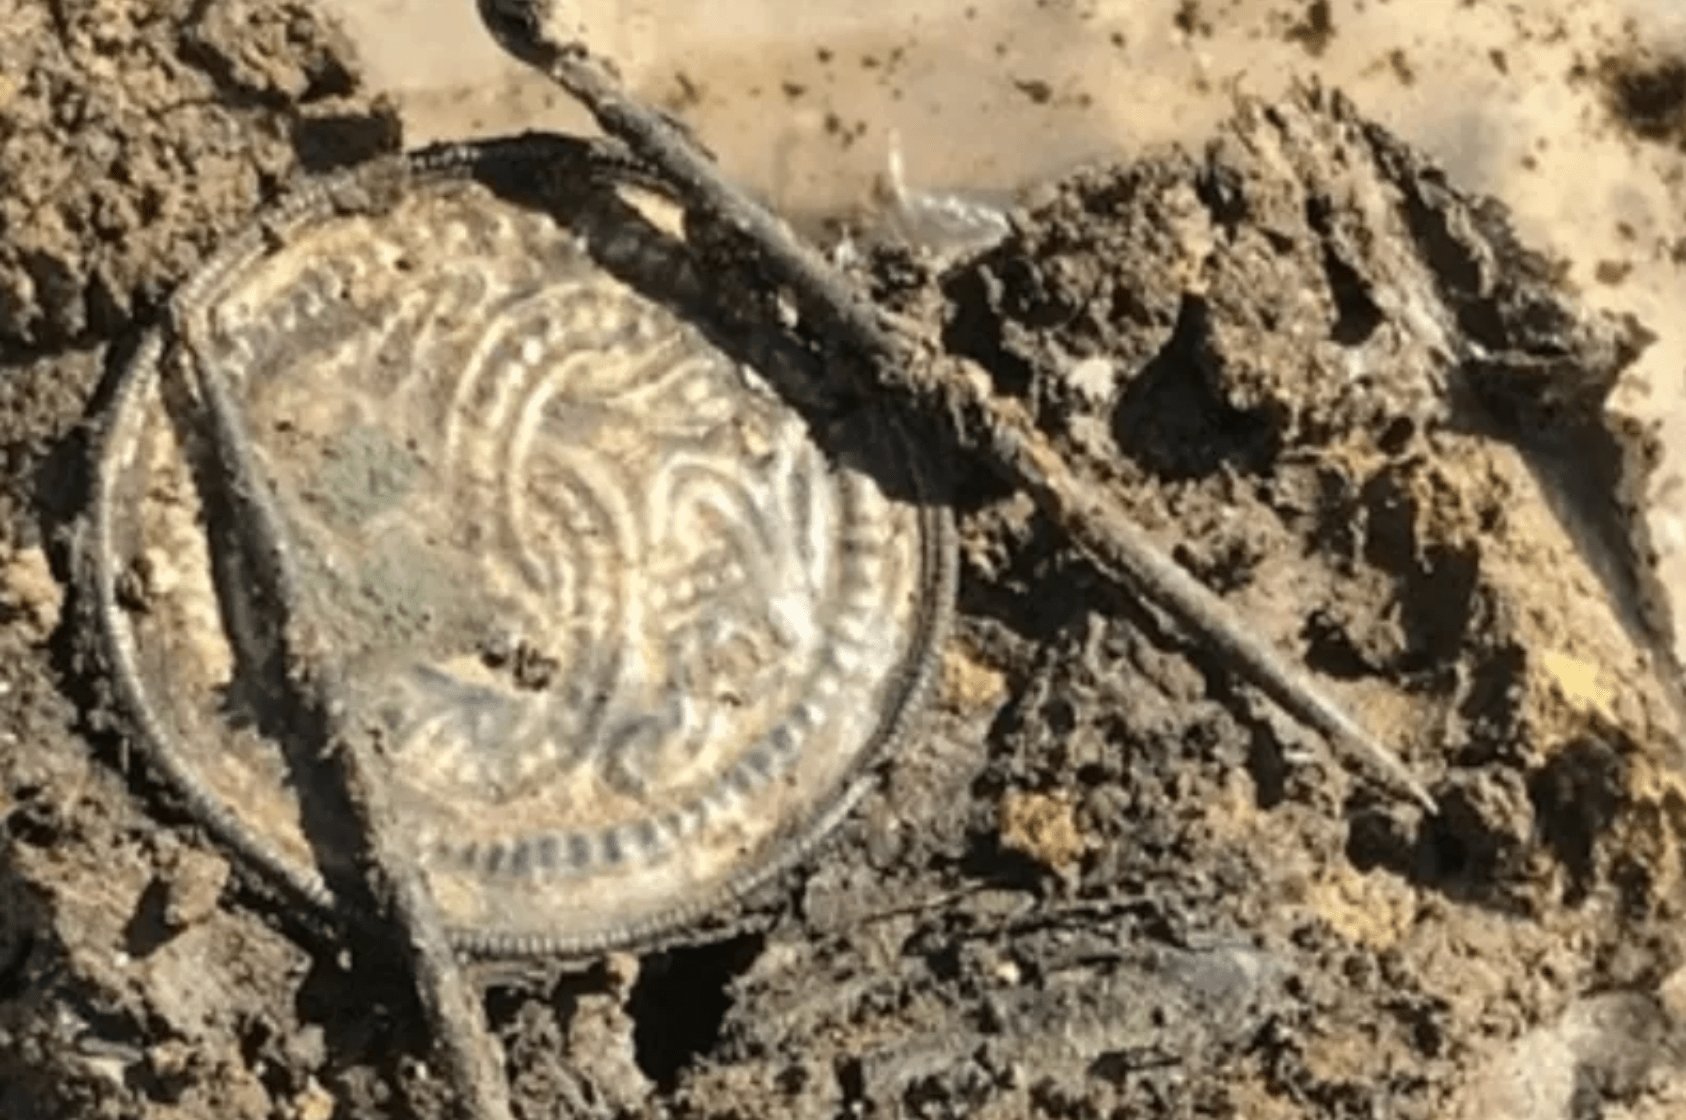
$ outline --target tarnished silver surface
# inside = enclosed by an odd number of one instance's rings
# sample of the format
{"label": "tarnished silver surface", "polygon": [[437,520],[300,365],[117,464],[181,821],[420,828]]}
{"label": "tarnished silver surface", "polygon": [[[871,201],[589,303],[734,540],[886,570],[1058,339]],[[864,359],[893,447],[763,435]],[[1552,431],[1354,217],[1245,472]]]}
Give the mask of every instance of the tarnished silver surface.
{"label": "tarnished silver surface", "polygon": [[[491,951],[553,952],[629,942],[681,923],[790,862],[854,800],[862,763],[889,744],[921,697],[952,594],[950,529],[909,465],[916,452],[884,414],[856,409],[816,429],[753,368],[593,260],[605,235],[500,197],[462,170],[494,157],[469,151],[415,177],[390,207],[360,214],[301,204],[219,256],[196,282],[204,361],[232,388],[287,524],[303,590],[345,670],[358,715],[378,730],[421,865],[458,940]],[[144,347],[119,391],[99,471],[95,588],[120,685],[162,767],[218,832],[289,883],[325,900],[316,860],[334,858],[336,822],[311,821],[308,787],[300,793],[264,604],[243,587],[196,401],[159,340]]]}

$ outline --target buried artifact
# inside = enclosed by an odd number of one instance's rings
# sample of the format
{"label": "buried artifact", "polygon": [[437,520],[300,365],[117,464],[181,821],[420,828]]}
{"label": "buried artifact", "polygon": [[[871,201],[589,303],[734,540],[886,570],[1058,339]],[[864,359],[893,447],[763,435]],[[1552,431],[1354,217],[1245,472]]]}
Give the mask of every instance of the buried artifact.
{"label": "buried artifact", "polygon": [[[457,946],[495,954],[588,951],[643,939],[691,919],[796,860],[859,794],[864,764],[892,744],[922,698],[953,597],[952,529],[911,444],[884,410],[833,396],[806,357],[767,341],[725,342],[684,294],[701,286],[685,247],[642,220],[570,140],[531,138],[422,156],[315,186],[216,256],[177,299],[176,320],[196,325],[146,342],[118,388],[99,470],[94,555],[96,600],[121,693],[162,770],[223,839],[295,891],[326,905],[358,846],[354,823],[319,808],[310,758],[322,751],[289,716],[291,666],[241,527],[250,488],[267,489],[293,588],[340,676],[337,702],[378,741],[396,823]],[[262,481],[228,478],[214,399],[177,369],[185,361],[243,416],[243,452]],[[582,174],[568,200],[517,197],[574,156]]]}

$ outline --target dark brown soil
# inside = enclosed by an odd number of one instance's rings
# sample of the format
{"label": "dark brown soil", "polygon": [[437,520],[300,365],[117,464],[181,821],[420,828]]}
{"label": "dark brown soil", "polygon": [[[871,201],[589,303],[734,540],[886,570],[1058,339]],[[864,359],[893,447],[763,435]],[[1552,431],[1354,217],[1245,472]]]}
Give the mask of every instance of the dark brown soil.
{"label": "dark brown soil", "polygon": [[[1279,106],[1244,105],[1206,152],[1089,171],[1042,192],[1006,244],[939,282],[893,254],[876,261],[876,288],[984,365],[1174,553],[1403,753],[1441,802],[1433,818],[1371,790],[1184,633],[1066,549],[1027,501],[962,463],[963,627],[946,656],[940,706],[823,857],[752,902],[742,923],[645,956],[489,971],[487,998],[522,1116],[1575,1117],[1661,1115],[1686,1051],[1679,704],[1627,505],[1655,449],[1603,407],[1617,374],[1646,341],[1640,326],[1589,318],[1555,287],[1555,270],[1514,243],[1496,206],[1463,197],[1422,161],[1333,96],[1308,90]],[[391,114],[365,96],[343,40],[301,4],[272,0],[0,4],[1,372],[0,659],[0,1116],[34,1117],[432,1117],[445,1110],[403,978],[346,958],[259,892],[203,838],[118,734],[74,594],[89,419],[158,300],[227,229],[297,172],[355,160],[396,143]]]}

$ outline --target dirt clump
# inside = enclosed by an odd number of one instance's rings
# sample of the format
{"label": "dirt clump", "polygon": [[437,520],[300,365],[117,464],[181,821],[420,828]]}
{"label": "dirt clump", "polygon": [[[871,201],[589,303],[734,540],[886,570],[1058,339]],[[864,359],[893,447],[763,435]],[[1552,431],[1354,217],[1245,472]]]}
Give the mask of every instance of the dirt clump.
{"label": "dirt clump", "polygon": [[112,336],[161,297],[231,224],[270,196],[301,164],[319,170],[396,146],[396,115],[357,93],[356,65],[348,40],[311,5],[253,0],[132,4],[93,0],[0,4],[7,35],[0,56],[0,159],[8,180],[0,202],[0,345],[35,350]]}
{"label": "dirt clump", "polygon": [[[1609,391],[1647,340],[1638,324],[1584,314],[1503,221],[1338,97],[1312,88],[1275,105],[1244,104],[1206,151],[1083,171],[1039,192],[996,248],[940,276],[886,254],[874,287],[984,367],[1163,544],[1404,756],[1441,805],[1432,816],[1365,786],[1188,634],[1095,571],[979,464],[960,464],[964,622],[946,655],[937,709],[813,864],[746,902],[744,918],[637,956],[488,968],[488,1015],[503,1041],[520,1115],[1158,1117],[1662,1116],[1686,1045],[1680,986],[1686,794],[1678,768],[1680,712],[1646,601],[1645,551],[1613,509],[1655,458],[1651,434],[1609,413]],[[347,160],[393,140],[333,31],[292,3],[165,3],[12,11],[5,165],[75,178],[14,186],[2,205],[6,590],[0,607],[0,1113],[10,1117],[360,1117],[445,1115],[404,979],[345,956],[232,867],[130,753],[75,606],[45,582],[72,588],[94,384],[128,353],[135,323],[229,225],[321,152],[303,138],[328,121]],[[64,163],[73,105],[92,154]]]}

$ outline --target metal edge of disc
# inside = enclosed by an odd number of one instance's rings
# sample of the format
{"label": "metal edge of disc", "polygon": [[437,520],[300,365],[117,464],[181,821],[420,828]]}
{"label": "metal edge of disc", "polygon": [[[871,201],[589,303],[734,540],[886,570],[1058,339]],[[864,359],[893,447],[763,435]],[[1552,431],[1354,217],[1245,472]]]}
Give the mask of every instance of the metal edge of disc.
{"label": "metal edge of disc", "polygon": [[227,810],[224,801],[183,764],[179,737],[155,714],[139,669],[117,588],[119,576],[112,519],[123,471],[118,464],[129,456],[146,415],[140,400],[160,383],[171,322],[219,280],[260,254],[279,228],[297,227],[333,210],[330,192],[356,183],[363,172],[354,169],[304,184],[277,206],[258,213],[204,261],[173,293],[164,310],[163,321],[149,329],[118,378],[94,442],[89,569],[95,630],[109,662],[107,671],[129,725],[121,732],[138,742],[145,757],[186,805],[189,815],[271,884],[330,919],[346,911],[317,875],[298,875],[289,862],[278,857],[261,835]]}
{"label": "metal edge of disc", "polygon": [[[149,702],[118,596],[113,518],[121,473],[116,467],[145,417],[139,402],[160,380],[171,322],[194,313],[197,303],[220,282],[269,251],[277,237],[342,210],[335,195],[395,169],[409,178],[404,190],[467,177],[489,165],[589,154],[574,137],[534,132],[511,137],[434,146],[308,182],[278,205],[260,212],[184,281],[168,303],[165,322],[149,330],[120,374],[95,439],[88,581],[92,586],[93,620],[120,703],[144,754],[201,825],[270,883],[331,921],[339,914],[358,922],[367,918],[351,901],[335,899],[318,874],[303,874],[238,817],[182,760],[186,752]],[[454,928],[447,931],[453,946],[466,953],[485,958],[560,957],[639,947],[696,921],[787,873],[815,852],[871,787],[867,772],[899,748],[926,704],[951,625],[958,574],[956,528],[939,487],[919,462],[919,450],[894,417],[886,418],[911,468],[919,534],[919,601],[909,649],[891,697],[881,705],[880,720],[853,766],[857,774],[814,811],[783,848],[700,896],[615,930],[582,936],[532,935]]]}

